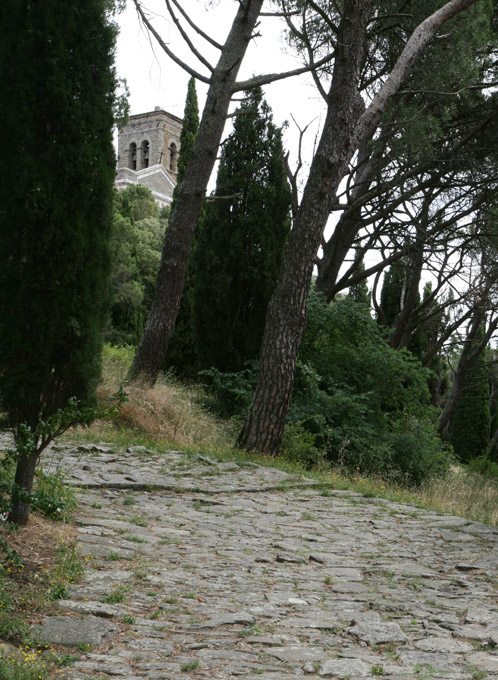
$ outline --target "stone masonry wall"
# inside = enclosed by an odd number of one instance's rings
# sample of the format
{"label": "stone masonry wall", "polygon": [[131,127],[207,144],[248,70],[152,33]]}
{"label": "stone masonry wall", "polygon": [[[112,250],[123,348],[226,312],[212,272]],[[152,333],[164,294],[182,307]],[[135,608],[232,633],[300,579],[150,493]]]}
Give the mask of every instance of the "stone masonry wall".
{"label": "stone masonry wall", "polygon": [[[162,165],[171,176],[176,179],[176,158],[180,144],[180,136],[183,120],[157,107],[155,111],[130,117],[128,125],[119,131],[118,146],[118,167],[131,167],[129,160],[129,149],[132,144],[136,144],[137,152],[137,170],[144,168],[141,150],[144,141],[149,142],[149,167],[158,164]],[[173,160],[173,167],[171,163],[171,153],[172,143],[176,151]]]}

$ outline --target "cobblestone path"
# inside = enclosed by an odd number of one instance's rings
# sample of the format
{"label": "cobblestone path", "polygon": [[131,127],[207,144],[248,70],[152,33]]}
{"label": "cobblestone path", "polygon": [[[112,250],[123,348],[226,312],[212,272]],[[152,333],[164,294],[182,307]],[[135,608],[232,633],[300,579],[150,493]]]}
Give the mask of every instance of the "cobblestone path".
{"label": "cobblestone path", "polygon": [[275,469],[252,464],[220,463],[205,457],[173,452],[161,455],[136,447],[124,452],[107,445],[85,445],[64,451],[60,462],[70,482],[80,487],[78,518],[80,551],[91,558],[84,581],[70,587],[69,599],[60,602],[61,616],[46,618],[38,631],[44,639],[70,645],[88,642],[92,645],[66,673],[67,680],[83,680],[112,677],[116,680],[183,680],[188,678],[286,680],[313,678],[411,680],[433,678],[476,680],[498,677],[498,531],[492,527],[346,491],[329,491]]}

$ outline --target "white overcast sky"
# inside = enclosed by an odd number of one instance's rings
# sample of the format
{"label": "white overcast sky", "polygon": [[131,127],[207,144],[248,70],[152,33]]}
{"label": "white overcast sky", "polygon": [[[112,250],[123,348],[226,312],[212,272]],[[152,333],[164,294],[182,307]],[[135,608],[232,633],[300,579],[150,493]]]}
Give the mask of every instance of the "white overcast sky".
{"label": "white overcast sky", "polygon": [[[166,55],[151,35],[150,41],[146,29],[141,26],[133,1],[128,0],[126,10],[117,19],[120,29],[117,45],[116,65],[119,77],[126,78],[130,92],[129,101],[132,115],[149,111],[158,106],[182,118],[189,76]],[[302,128],[314,120],[305,140],[307,155],[310,155],[324,106],[308,76],[301,76],[285,81],[274,83],[265,87],[265,95],[273,110],[275,123],[281,125],[286,119],[290,125],[285,135],[285,144],[294,159],[297,151],[297,130],[291,118],[291,113]],[[252,41],[239,74],[239,80],[263,73],[284,71],[296,68],[301,64],[287,50],[281,37],[283,26],[281,18],[263,18],[258,29],[262,36]],[[237,4],[234,0],[215,0],[211,2],[199,0],[183,0],[182,6],[204,31],[212,35],[219,42],[223,43],[235,15]],[[171,21],[166,21],[167,12],[164,0],[143,0],[143,4],[162,38],[190,64],[205,74],[205,69],[189,54]],[[214,64],[218,54],[196,35],[194,39],[197,48]],[[206,86],[198,81],[197,88],[201,113],[205,98]]]}

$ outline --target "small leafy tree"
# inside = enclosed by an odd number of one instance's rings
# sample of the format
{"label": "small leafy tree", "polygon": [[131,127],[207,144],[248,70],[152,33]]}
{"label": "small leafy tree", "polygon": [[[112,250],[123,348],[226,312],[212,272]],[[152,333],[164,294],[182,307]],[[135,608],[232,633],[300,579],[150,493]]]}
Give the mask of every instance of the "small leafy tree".
{"label": "small leafy tree", "polygon": [[277,278],[282,251],[290,228],[290,191],[285,172],[281,130],[273,124],[271,111],[263,96],[262,90],[258,88],[246,94],[246,98],[238,110],[232,133],[223,145],[215,193],[205,208],[193,257],[193,301],[195,342],[198,365],[202,369],[216,368],[223,371],[240,370],[248,360],[257,358],[263,331],[266,308]]}
{"label": "small leafy tree", "polygon": [[113,219],[110,244],[112,264],[111,278],[113,298],[111,310],[110,325],[106,334],[107,340],[115,344],[136,344],[143,330],[143,324],[150,306],[160,262],[162,243],[166,226],[166,219],[161,217],[159,209],[149,189],[140,185],[134,185],[115,193]]}
{"label": "small leafy tree", "polygon": [[[11,519],[18,524],[26,524],[29,512],[29,496],[39,455],[49,440],[45,428],[57,433],[60,427],[52,422],[73,397],[85,407],[95,403],[95,390],[99,377],[103,326],[109,303],[109,235],[115,162],[112,139],[116,81],[113,58],[116,30],[108,15],[109,3],[105,0],[31,2],[27,0],[3,0],[0,9],[2,40],[0,44],[0,144],[4,152],[0,157],[0,261],[0,401],[18,445]],[[81,419],[73,410],[72,421]]]}

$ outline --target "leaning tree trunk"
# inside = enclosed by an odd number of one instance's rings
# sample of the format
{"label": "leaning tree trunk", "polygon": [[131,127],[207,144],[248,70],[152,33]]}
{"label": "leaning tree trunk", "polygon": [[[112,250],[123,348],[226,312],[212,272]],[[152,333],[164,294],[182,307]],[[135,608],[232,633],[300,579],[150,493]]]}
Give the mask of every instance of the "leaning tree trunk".
{"label": "leaning tree trunk", "polygon": [[337,51],[328,105],[327,117],[296,219],[284,251],[279,279],[268,307],[261,352],[258,379],[255,395],[238,440],[239,447],[276,455],[280,447],[282,434],[292,389],[298,348],[306,319],[306,304],[315,258],[330,210],[330,205],[348,163],[352,157],[351,140],[355,126],[363,108],[358,89],[359,74],[364,56],[365,32],[373,0],[353,0],[342,22],[343,49]]}
{"label": "leaning tree trunk", "polygon": [[409,73],[417,58],[444,22],[473,4],[478,0],[452,0],[419,25],[410,38],[388,79],[355,125],[360,106],[358,89],[359,69],[365,47],[365,32],[373,2],[369,0],[351,0],[342,23],[341,46],[337,50],[326,121],[297,217],[284,253],[279,279],[267,311],[265,332],[263,337],[257,386],[252,403],[237,441],[239,447],[275,455],[279,451],[293,383],[298,350],[305,323],[305,307],[315,258],[329,214],[331,204],[347,166],[357,149],[372,137],[389,102]]}
{"label": "leaning tree trunk", "polygon": [[237,74],[249,43],[264,0],[248,0],[241,3],[227,39],[223,47],[220,59],[211,76],[209,89],[197,137],[185,175],[179,189],[166,233],[161,262],[151,309],[132,365],[127,379],[154,384],[163,366],[167,349],[174,327],[180,303],[188,261],[193,242],[195,227],[201,211],[207,185],[216,159]]}

